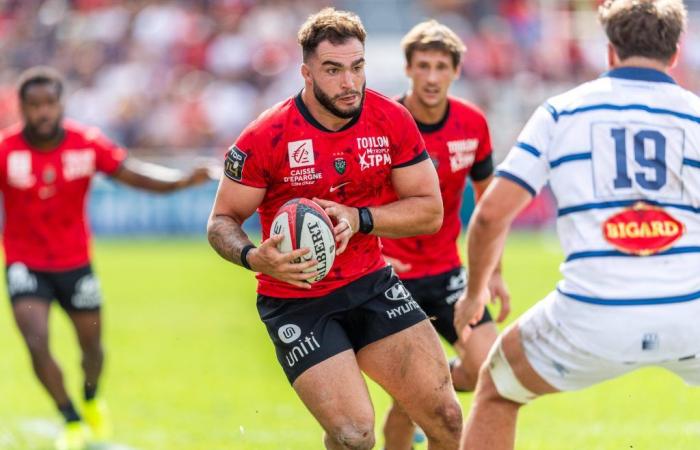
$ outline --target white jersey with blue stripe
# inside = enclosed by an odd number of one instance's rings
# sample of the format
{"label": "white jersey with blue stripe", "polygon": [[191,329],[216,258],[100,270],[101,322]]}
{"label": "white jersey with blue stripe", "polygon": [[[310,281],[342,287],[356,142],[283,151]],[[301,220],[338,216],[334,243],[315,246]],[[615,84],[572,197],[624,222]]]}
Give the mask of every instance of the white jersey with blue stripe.
{"label": "white jersey with blue stripe", "polygon": [[566,257],[561,267],[563,278],[556,289],[568,299],[590,304],[609,306],[657,305],[689,302],[700,298],[700,98],[679,86],[667,74],[651,69],[626,67],[612,70],[599,78],[549,100],[535,112],[521,133],[516,144],[495,174],[517,183],[535,196],[548,182],[558,205],[557,232]]}

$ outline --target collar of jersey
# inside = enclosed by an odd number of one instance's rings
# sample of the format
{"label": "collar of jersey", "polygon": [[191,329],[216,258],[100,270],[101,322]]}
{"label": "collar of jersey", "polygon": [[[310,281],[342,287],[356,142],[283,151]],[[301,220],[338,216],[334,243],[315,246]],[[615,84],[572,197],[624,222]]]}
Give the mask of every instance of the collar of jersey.
{"label": "collar of jersey", "polygon": [[364,99],[359,113],[354,117],[345,125],[337,131],[330,130],[325,127],[313,117],[307,107],[304,103],[302,99],[302,91],[300,91],[298,95],[294,99],[295,105],[302,115],[307,122],[316,128],[322,131],[330,133],[336,133],[344,131],[348,129],[357,123],[362,113],[362,110],[364,106]]}
{"label": "collar of jersey", "polygon": [[621,67],[605,72],[600,76],[605,77],[617,78],[641,81],[662,82],[676,84],[675,80],[672,77],[665,73],[654,69],[638,67]]}
{"label": "collar of jersey", "polygon": [[[447,107],[444,114],[442,118],[436,123],[428,124],[421,122],[414,118],[414,120],[420,132],[425,133],[429,133],[439,131],[446,123],[448,119],[449,115],[451,102],[448,97]],[[397,100],[397,101],[405,107],[406,93]]]}

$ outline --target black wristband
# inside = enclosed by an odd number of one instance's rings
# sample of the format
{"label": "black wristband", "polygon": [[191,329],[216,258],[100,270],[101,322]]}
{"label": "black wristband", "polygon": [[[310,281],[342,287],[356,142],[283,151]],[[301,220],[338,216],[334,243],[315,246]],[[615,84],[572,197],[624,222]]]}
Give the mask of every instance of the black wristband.
{"label": "black wristband", "polygon": [[241,250],[240,259],[241,265],[245,268],[249,270],[252,270],[247,260],[247,255],[249,251],[257,247],[254,246],[256,245],[248,244]]}
{"label": "black wristband", "polygon": [[373,218],[370,210],[366,207],[358,207],[359,215],[359,232],[365,234],[370,234],[374,227]]}

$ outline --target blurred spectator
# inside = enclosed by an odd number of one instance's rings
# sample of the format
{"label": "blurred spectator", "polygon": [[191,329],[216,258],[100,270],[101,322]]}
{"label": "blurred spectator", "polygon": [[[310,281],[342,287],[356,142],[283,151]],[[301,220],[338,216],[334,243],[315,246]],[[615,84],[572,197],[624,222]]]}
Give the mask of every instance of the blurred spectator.
{"label": "blurred spectator", "polygon": [[[246,124],[266,106],[260,102],[267,91],[292,64],[297,65],[296,29],[301,22],[324,2],[255,0],[154,1],[140,0],[125,2],[113,0],[0,0],[0,126],[6,126],[18,119],[14,89],[17,75],[27,67],[38,64],[52,65],[63,72],[68,84],[67,115],[102,128],[112,137],[128,147],[194,150],[212,148],[225,149]],[[279,94],[279,99],[294,92]]]}
{"label": "blurred spectator", "polygon": [[[14,88],[17,74],[31,65],[48,64],[64,72],[68,83],[67,114],[83,122],[97,125],[125,146],[176,151],[207,149],[224,150],[252,118],[275,102],[296,93],[302,84],[299,72],[300,52],[296,43],[296,30],[307,15],[330,3],[353,9],[364,17],[379,13],[377,8],[392,8],[386,16],[420,11],[446,22],[461,34],[469,48],[463,67],[464,78],[455,86],[456,93],[477,102],[488,114],[494,130],[494,146],[501,154],[506,151],[531,111],[546,97],[596,75],[605,68],[604,39],[595,25],[595,0],[361,0],[349,2],[322,0],[204,0],[194,1],[138,0],[0,0],[0,127],[18,120]],[[692,27],[685,41],[686,51],[675,73],[691,90],[700,87],[700,55]],[[386,92],[393,96],[406,86],[400,65],[396,64],[395,86]],[[400,35],[383,37],[387,52],[395,47],[385,43],[393,38],[398,58]],[[371,29],[368,45],[373,45],[384,32]],[[686,1],[691,11],[698,9],[699,0]]]}

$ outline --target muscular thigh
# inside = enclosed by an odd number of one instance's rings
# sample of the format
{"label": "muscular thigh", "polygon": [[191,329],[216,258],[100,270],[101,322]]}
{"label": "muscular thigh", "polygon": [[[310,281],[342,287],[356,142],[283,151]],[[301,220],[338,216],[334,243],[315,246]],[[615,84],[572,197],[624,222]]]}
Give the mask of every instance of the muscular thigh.
{"label": "muscular thigh", "polygon": [[454,394],[446,358],[435,331],[428,321],[425,320],[409,328],[368,345],[358,352],[357,357],[358,362],[363,371],[381,386],[418,422],[421,415],[431,414],[449,399],[454,399]]}
{"label": "muscular thigh", "polygon": [[341,429],[349,424],[374,424],[374,413],[367,387],[352,350],[347,350],[328,358],[312,366],[299,375],[293,383],[293,387],[304,404],[319,422],[326,432],[333,434],[335,430]]}
{"label": "muscular thigh", "polygon": [[48,321],[51,304],[44,299],[33,297],[22,297],[21,300],[13,303],[13,314],[18,327],[30,350],[35,351],[48,351]]}

